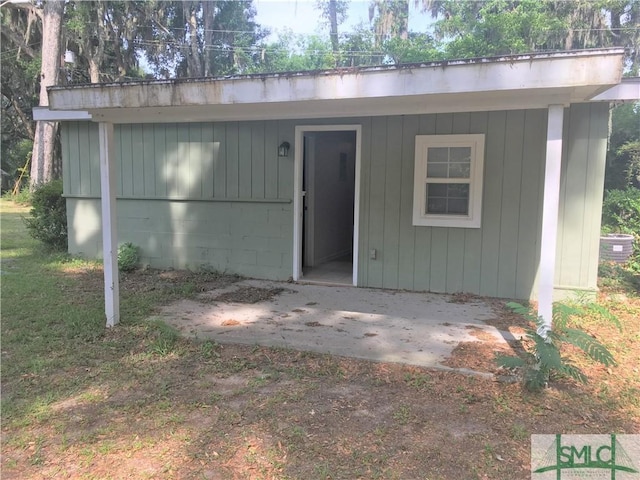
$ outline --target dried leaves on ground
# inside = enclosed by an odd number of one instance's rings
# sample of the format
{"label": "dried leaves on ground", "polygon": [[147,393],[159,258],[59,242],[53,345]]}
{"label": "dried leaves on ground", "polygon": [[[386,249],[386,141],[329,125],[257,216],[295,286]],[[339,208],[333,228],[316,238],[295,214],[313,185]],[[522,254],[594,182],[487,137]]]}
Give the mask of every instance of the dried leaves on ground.
{"label": "dried leaves on ground", "polygon": [[[529,478],[530,435],[534,433],[640,433],[640,375],[638,371],[640,299],[630,297],[623,302],[608,302],[623,324],[622,332],[599,320],[585,319],[585,328],[609,345],[620,364],[611,371],[588,363],[580,364],[591,380],[586,387],[558,377],[542,394],[527,393],[519,384],[459,373],[252,346],[224,345],[182,339],[156,325],[139,322],[104,331],[90,342],[72,341],[69,351],[43,351],[38,354],[56,359],[56,369],[31,369],[3,380],[2,473],[4,479],[69,478],[342,479],[367,478],[504,479]],[[235,278],[220,275],[148,270],[122,275],[123,301],[156,293],[154,301],[165,301],[233,283]],[[496,374],[493,357],[501,346],[475,329],[480,341],[457,346],[448,365]],[[68,268],[58,275],[72,281],[64,283],[64,295],[70,298],[100,296],[103,281],[99,268]],[[498,318],[498,328],[517,337],[523,321],[505,311]],[[278,292],[246,292],[227,301],[249,300]],[[11,360],[12,345],[3,345],[4,362]]]}

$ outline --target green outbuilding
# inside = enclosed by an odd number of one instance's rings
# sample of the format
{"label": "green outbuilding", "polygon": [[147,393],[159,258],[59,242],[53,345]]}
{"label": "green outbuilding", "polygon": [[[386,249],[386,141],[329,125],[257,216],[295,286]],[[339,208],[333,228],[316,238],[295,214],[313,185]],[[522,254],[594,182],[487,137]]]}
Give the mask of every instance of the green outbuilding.
{"label": "green outbuilding", "polygon": [[462,292],[493,297],[538,300],[541,315],[550,322],[551,300],[575,292],[596,293],[602,196],[611,103],[640,99],[639,79],[623,79],[624,53],[621,49],[597,49],[418,64],[319,71],[50,87],[48,108],[33,111],[40,121],[61,121],[64,187],[67,204],[70,253],[104,258],[107,324],[114,325],[119,319],[116,246],[129,241],[139,247],[144,264],[161,268],[213,269],[263,279],[344,283],[355,286],[450,293]]}

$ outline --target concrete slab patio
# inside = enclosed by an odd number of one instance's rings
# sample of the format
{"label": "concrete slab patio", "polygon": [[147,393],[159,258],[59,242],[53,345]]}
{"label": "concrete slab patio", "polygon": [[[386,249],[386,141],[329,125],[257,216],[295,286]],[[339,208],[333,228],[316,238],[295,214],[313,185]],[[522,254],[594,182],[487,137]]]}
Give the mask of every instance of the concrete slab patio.
{"label": "concrete slab patio", "polygon": [[[505,342],[502,332],[484,322],[496,316],[491,307],[479,298],[456,303],[451,295],[407,292],[338,286],[295,284],[254,280],[244,280],[223,289],[209,291],[192,300],[183,300],[164,307],[159,315],[162,320],[175,327],[184,335],[218,342],[280,347],[379,361],[403,363],[426,367],[447,368],[441,363],[460,342],[478,341],[477,337],[470,334],[469,326],[489,332],[499,342]],[[241,303],[233,301],[234,297],[242,298],[243,293],[253,291],[275,292],[271,298],[255,303]]]}

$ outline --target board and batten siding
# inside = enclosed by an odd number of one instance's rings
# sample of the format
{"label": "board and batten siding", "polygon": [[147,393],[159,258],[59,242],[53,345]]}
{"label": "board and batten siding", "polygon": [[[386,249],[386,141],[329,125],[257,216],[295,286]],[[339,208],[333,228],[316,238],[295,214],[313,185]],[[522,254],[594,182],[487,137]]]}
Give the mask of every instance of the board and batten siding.
{"label": "board and batten siding", "polygon": [[[117,180],[117,215],[119,243],[131,242],[140,247],[143,262],[162,268],[210,268],[264,278],[287,279],[292,273],[291,239],[292,234],[293,157],[279,158],[276,152],[279,142],[286,140],[293,144],[294,123],[283,122],[248,122],[169,124],[116,124],[114,134]],[[101,255],[100,214],[100,181],[97,125],[89,122],[70,122],[62,125],[64,188],[68,209],[68,219],[72,232],[69,238],[69,252],[92,256]]]}
{"label": "board and batten siding", "polygon": [[[372,118],[363,131],[362,210],[359,280],[363,286],[449,293],[464,292],[496,297],[524,299],[535,298],[540,241],[546,137],[547,109],[380,117]],[[579,104],[566,108],[558,251],[556,278],[559,294],[564,290],[596,291],[598,247],[608,120],[608,104]],[[484,186],[481,229],[412,226],[413,178],[416,135],[453,134],[478,134],[485,134]],[[375,249],[377,258],[371,259],[368,253]]]}
{"label": "board and batten siding", "polygon": [[[360,286],[450,293],[463,292],[506,298],[535,299],[541,228],[547,109],[354,118],[214,123],[118,125],[115,130],[119,242],[130,241],[141,247],[144,261],[158,267],[193,268],[204,266],[267,279],[287,279],[292,275],[294,151],[284,158],[277,157],[277,146],[284,140],[294,146],[295,125],[362,125],[358,279]],[[595,291],[608,117],[608,104],[581,104],[565,109],[562,178],[556,272],[558,290]],[[484,187],[481,229],[412,226],[413,178],[416,135],[485,133]],[[96,124],[86,122],[63,124],[64,181],[70,229],[69,251],[95,257],[101,252],[98,139]],[[369,258],[375,248],[376,259]]]}
{"label": "board and batten siding", "polygon": [[605,164],[609,123],[609,105],[605,103],[573,105],[565,114],[563,156],[559,218],[560,225],[557,248],[557,265],[555,279],[556,291],[570,291],[580,286],[589,290],[596,290],[601,224],[602,203],[604,187]]}

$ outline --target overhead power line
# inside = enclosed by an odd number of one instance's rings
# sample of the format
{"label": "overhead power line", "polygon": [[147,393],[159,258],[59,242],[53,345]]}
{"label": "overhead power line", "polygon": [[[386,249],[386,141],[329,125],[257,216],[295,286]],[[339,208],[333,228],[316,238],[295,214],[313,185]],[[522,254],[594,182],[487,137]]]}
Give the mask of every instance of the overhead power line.
{"label": "overhead power line", "polygon": [[[552,33],[573,32],[590,32],[609,31],[614,32],[628,30],[640,30],[640,25],[623,25],[619,27],[590,28],[592,27],[560,29],[542,28],[546,32]],[[198,33],[213,33],[236,34],[253,34],[258,33],[254,30],[211,29],[198,28]],[[189,28],[179,27],[165,27],[167,31],[174,32],[188,32]],[[143,24],[136,27],[140,29],[156,29],[159,27],[155,24]],[[306,33],[297,33],[291,32],[292,35],[304,37],[307,36],[317,36],[317,34],[312,32]],[[387,36],[387,34],[376,33],[370,30],[369,34],[373,36]],[[95,28],[96,24],[93,22],[82,22],[82,24]],[[416,31],[409,31],[409,34],[425,34],[430,32]],[[358,33],[357,31],[349,31],[340,33],[343,35]],[[277,31],[278,34],[286,33],[288,32]],[[264,28],[268,30],[269,26]],[[260,24],[256,26],[262,27]],[[328,33],[325,35],[328,37]]]}

